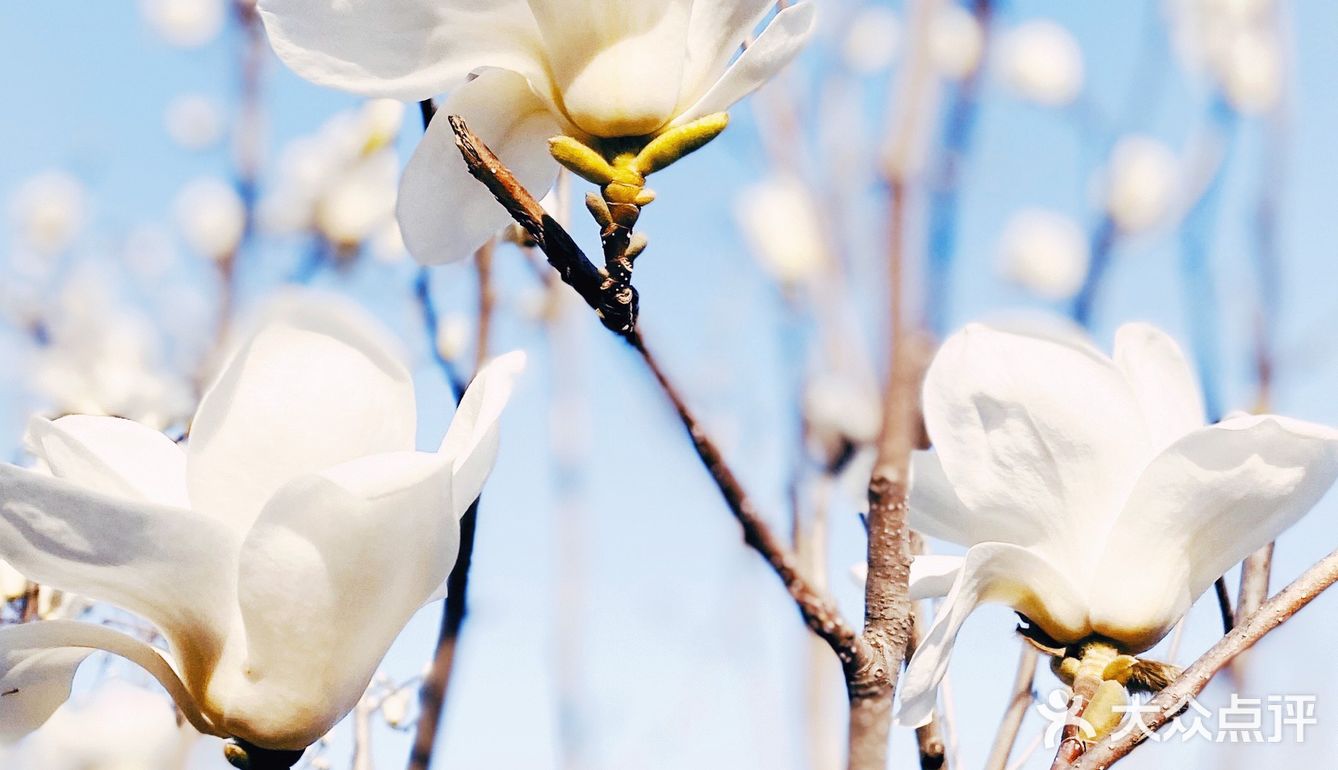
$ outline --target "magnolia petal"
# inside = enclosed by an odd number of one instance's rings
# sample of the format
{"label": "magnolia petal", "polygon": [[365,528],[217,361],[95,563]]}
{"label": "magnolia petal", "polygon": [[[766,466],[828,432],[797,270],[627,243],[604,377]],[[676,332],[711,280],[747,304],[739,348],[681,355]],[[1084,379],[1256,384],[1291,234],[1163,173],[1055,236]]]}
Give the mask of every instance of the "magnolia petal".
{"label": "magnolia petal", "polygon": [[738,0],[734,2],[695,2],[692,7],[687,40],[687,59],[684,67],[683,88],[679,96],[679,103],[682,108],[688,107],[710,88],[726,71],[731,60],[774,6],[773,0]]}
{"label": "magnolia petal", "polygon": [[936,702],[937,687],[946,674],[953,645],[965,620],[979,605],[989,602],[1003,603],[1022,613],[1048,634],[1061,641],[1074,641],[1088,634],[1085,604],[1066,578],[1050,562],[1028,550],[1006,543],[981,543],[968,550],[951,590],[941,604],[933,624],[913,656],[903,678],[898,724],[917,727],[929,721]]}
{"label": "magnolia petal", "polygon": [[326,299],[319,302],[291,303],[266,323],[232,359],[218,381],[205,396],[191,430],[188,465],[189,491],[194,508],[231,522],[244,533],[270,497],[288,481],[366,455],[414,449],[416,418],[413,383],[389,332],[356,305]]}
{"label": "magnolia petal", "polygon": [[986,518],[973,516],[957,495],[945,473],[937,455],[933,450],[913,450],[910,467],[909,526],[927,536],[966,546],[983,541],[998,541],[1007,542],[1025,539],[1028,533],[1008,531],[1010,526],[1017,520],[1013,517]]}
{"label": "magnolia petal", "polygon": [[1133,652],[1156,643],[1218,576],[1287,529],[1319,501],[1338,477],[1338,430],[1278,416],[1243,416],[1203,428],[1180,439],[1156,458],[1144,471],[1111,532],[1092,581],[1093,625],[1098,632],[1127,643]]}
{"label": "magnolia petal", "polygon": [[1194,371],[1173,339],[1157,328],[1145,323],[1124,324],[1116,333],[1113,357],[1117,366],[1123,371],[1144,413],[1155,448],[1162,449],[1188,433],[1202,427],[1205,420],[1203,399]]}
{"label": "magnolia petal", "polygon": [[512,394],[516,377],[523,371],[527,360],[523,351],[515,351],[494,359],[479,372],[464,394],[439,450],[453,464],[454,514],[458,519],[479,495],[496,461],[499,441],[499,420]]}
{"label": "magnolia petal", "polygon": [[[932,554],[924,554],[913,557],[910,570],[908,592],[910,599],[914,601],[943,597],[950,591],[963,562],[963,557]],[[862,562],[851,566],[852,577],[862,586],[867,584],[868,570],[867,563]]]}
{"label": "magnolia petal", "polygon": [[188,679],[202,673],[216,656],[226,629],[228,609],[234,602],[231,584],[239,538],[232,528],[212,518],[186,510],[133,501],[89,491],[60,479],[6,465],[0,465],[0,551],[16,569],[39,583],[109,603],[146,618],[162,631],[176,652],[189,652],[192,662],[187,668]]}
{"label": "magnolia petal", "polygon": [[547,140],[562,132],[541,99],[535,96],[527,79],[512,71],[490,70],[455,90],[439,110],[405,169],[400,185],[397,213],[406,248],[421,264],[434,265],[466,259],[511,221],[508,213],[468,171],[446,116],[460,115],[531,193],[541,198],[553,184],[558,167],[549,154]]}
{"label": "magnolia petal", "polygon": [[228,654],[209,690],[207,702],[222,713],[227,732],[270,749],[299,749],[319,739],[357,704],[387,649],[413,614],[448,576],[459,545],[458,523],[452,515],[451,466],[448,458],[438,454],[403,452],[362,458],[292,482],[274,495],[243,545],[238,590],[245,633]]}
{"label": "magnolia petal", "polygon": [[561,94],[566,114],[582,131],[597,137],[641,136],[652,133],[673,119],[682,83],[685,51],[692,0],[584,0],[574,3],[569,0],[528,0],[545,40],[555,87]]}
{"label": "magnolia petal", "polygon": [[200,733],[211,735],[220,735],[199,707],[171,665],[159,650],[125,634],[92,623],[52,620],[0,627],[0,741],[14,741],[41,726],[69,698],[74,675],[81,662],[94,651],[106,651],[124,658],[140,666],[165,688],[185,717]]}
{"label": "magnolia petal", "polygon": [[1005,542],[1046,548],[1056,563],[1085,560],[1084,544],[1098,545],[1100,534],[1110,525],[1150,452],[1142,413],[1123,375],[1110,359],[1092,350],[1040,338],[1009,333],[974,324],[948,338],[928,369],[923,394],[926,426],[946,478],[972,517],[951,527],[979,542],[990,536],[1006,537]]}
{"label": "magnolia petal", "polygon": [[113,417],[72,415],[52,421],[37,417],[30,420],[26,442],[31,452],[45,462],[53,474],[88,489],[106,494],[182,508],[189,507],[186,485],[186,456],[182,448],[162,433],[128,420]]}
{"label": "magnolia petal", "polygon": [[725,111],[774,77],[801,52],[816,28],[816,6],[812,1],[783,9],[748,48],[699,99],[672,122],[673,126],[681,125],[711,114]]}
{"label": "magnolia petal", "polygon": [[5,638],[7,629],[0,629],[0,744],[16,742],[45,723],[58,708],[70,697],[73,677],[79,665],[92,651],[75,649],[40,650],[36,651],[7,649]]}
{"label": "magnolia petal", "polygon": [[315,83],[367,95],[418,101],[440,94],[463,81],[468,74],[487,65],[528,71],[542,69],[543,55],[538,30],[524,0],[269,0],[260,0],[258,7],[275,52],[294,72]]}
{"label": "magnolia petal", "polygon": [[924,554],[913,557],[910,571],[909,586],[909,596],[913,601],[917,600],[943,597],[948,595],[956,581],[965,561],[965,557],[935,554]]}

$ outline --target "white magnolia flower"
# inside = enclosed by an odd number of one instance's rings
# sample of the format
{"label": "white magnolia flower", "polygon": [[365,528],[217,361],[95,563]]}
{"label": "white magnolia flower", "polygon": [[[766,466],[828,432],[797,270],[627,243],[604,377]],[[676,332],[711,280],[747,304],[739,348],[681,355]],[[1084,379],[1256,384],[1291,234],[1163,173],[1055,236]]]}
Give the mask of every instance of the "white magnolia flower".
{"label": "white magnolia flower", "polygon": [[30,385],[47,411],[57,414],[118,415],[162,430],[188,416],[195,403],[191,385],[181,373],[172,370],[165,361],[163,341],[149,318],[136,310],[122,305],[108,288],[106,271],[91,267],[78,271],[61,290],[56,302],[47,302],[44,326],[49,341],[36,354],[36,364],[31,368]]}
{"label": "white magnolia flower", "polygon": [[1083,86],[1084,70],[1082,51],[1072,34],[1059,24],[1046,20],[1035,20],[1021,24],[1007,32],[1002,42],[1002,67],[1005,80],[1021,96],[1043,105],[1056,106],[1072,103]]}
{"label": "white magnolia flower", "polygon": [[90,695],[66,703],[40,729],[21,744],[16,767],[46,770],[185,770],[190,746],[200,735],[188,726],[179,727],[171,701],[160,694],[116,680],[101,683]]}
{"label": "white magnolia flower", "polygon": [[261,216],[267,227],[279,232],[315,231],[334,245],[353,248],[396,227],[395,212],[400,163],[393,144],[403,123],[404,105],[392,100],[376,99],[333,117],[314,134],[296,139],[284,148],[280,160],[279,181],[261,203]]}
{"label": "white magnolia flower", "polygon": [[983,602],[1005,602],[1062,645],[1100,635],[1129,655],[1145,651],[1161,639],[1217,577],[1295,522],[1323,496],[1338,475],[1338,430],[1273,415],[1236,417],[1205,427],[1200,391],[1176,343],[1151,326],[1130,323],[1117,332],[1113,359],[1082,342],[1024,336],[973,324],[947,340],[928,370],[922,398],[926,425],[935,450],[913,455],[910,524],[924,534],[969,547],[964,557],[936,569],[951,586],[930,631],[910,663],[902,690],[901,722],[916,725],[929,717],[957,633],[971,612]]}
{"label": "white magnolia flower", "polygon": [[782,175],[751,186],[742,193],[736,205],[736,215],[743,233],[762,266],[781,284],[792,287],[815,277],[827,266],[828,258],[820,207],[803,182],[792,176]]}
{"label": "white magnolia flower", "polygon": [[227,258],[235,252],[242,240],[246,225],[246,213],[244,203],[234,186],[218,178],[202,177],[190,182],[180,190],[174,203],[175,218],[179,229],[189,247],[201,255],[215,260]]}
{"label": "white magnolia flower", "polygon": [[0,692],[0,737],[13,738],[42,724],[69,694],[73,670],[95,648],[126,657],[156,676],[197,730],[277,750],[303,749],[329,731],[361,698],[387,648],[417,609],[441,593],[458,547],[458,519],[477,496],[496,458],[499,419],[524,355],[504,355],[484,369],[468,391],[438,452],[415,452],[416,415],[412,380],[382,328],[355,308],[326,303],[294,306],[262,327],[235,356],[199,406],[186,450],[149,428],[115,418],[79,416],[31,423],[30,442],[56,477],[0,465],[0,553],[33,579],[132,611],[155,625],[168,643],[166,652],[98,624],[50,620],[0,629]]}
{"label": "white magnolia flower", "polygon": [[1014,214],[1007,224],[1000,241],[1000,254],[1003,271],[1008,278],[1043,298],[1057,300],[1070,298],[1079,291],[1085,279],[1089,261],[1089,247],[1087,237],[1082,227],[1065,215],[1042,209],[1025,209]]}
{"label": "white magnolia flower", "polygon": [[1130,135],[1120,139],[1113,149],[1105,174],[1105,204],[1108,214],[1121,230],[1131,233],[1146,230],[1158,224],[1168,216],[1176,202],[1180,181],[1179,164],[1174,152],[1164,143],[1151,137],[1140,135]]}
{"label": "white magnolia flower", "polygon": [[86,224],[88,209],[88,194],[84,184],[76,177],[64,171],[47,171],[28,179],[13,192],[10,198],[10,220],[23,245],[42,255],[53,255],[64,251],[72,245]]}
{"label": "white magnolia flower", "polygon": [[[798,53],[815,26],[812,2],[783,9],[736,60],[736,53],[775,4],[770,0],[263,0],[258,4],[276,53],[295,71],[314,82],[368,95],[420,100],[450,91],[439,113],[461,115],[538,198],[552,186],[557,168],[546,140],[562,133],[587,141],[648,136],[725,110],[772,77]],[[437,263],[466,258],[510,219],[467,173],[447,121],[435,119],[405,171],[399,201],[399,218],[408,249],[420,262]]]}

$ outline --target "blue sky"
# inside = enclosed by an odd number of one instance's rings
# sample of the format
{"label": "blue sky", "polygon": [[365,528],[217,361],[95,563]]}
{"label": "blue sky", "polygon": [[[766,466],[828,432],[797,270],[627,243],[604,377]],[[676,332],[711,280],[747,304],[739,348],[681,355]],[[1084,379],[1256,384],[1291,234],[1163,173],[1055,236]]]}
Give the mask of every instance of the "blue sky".
{"label": "blue sky", "polygon": [[[633,357],[576,306],[568,314],[556,351],[538,326],[518,313],[535,285],[517,253],[503,250],[498,259],[499,348],[526,348],[533,362],[507,420],[503,457],[484,498],[467,627],[440,745],[442,768],[804,768],[805,631],[772,573],[746,548],[661,397]],[[184,182],[202,173],[228,174],[227,151],[187,152],[168,141],[161,115],[172,98],[185,91],[208,93],[230,105],[236,95],[236,30],[200,50],[180,51],[156,39],[130,2],[45,1],[0,7],[0,65],[5,117],[0,123],[0,197],[37,171],[61,167],[85,179],[93,194],[92,224],[75,250],[80,260],[115,259],[120,241],[139,223],[169,223],[173,196]],[[731,216],[736,195],[768,170],[747,105],[722,139],[655,180],[660,197],[642,220],[653,246],[637,267],[646,334],[733,458],[747,487],[781,527],[795,436],[793,359],[784,303],[748,254]],[[1292,5],[1293,81],[1280,200],[1281,304],[1276,412],[1337,425],[1332,179],[1338,178],[1338,97],[1332,78],[1338,5],[1307,0]],[[1010,309],[1046,307],[1001,280],[995,267],[996,242],[1008,215],[1022,205],[1042,205],[1091,219],[1090,171],[1097,143],[1066,114],[1018,102],[987,74],[976,142],[963,175],[959,240],[950,298],[950,327]],[[1214,374],[1227,408],[1249,408],[1252,402],[1250,221],[1260,185],[1265,133],[1258,121],[1243,124],[1210,228],[1211,284],[1183,290],[1178,233],[1166,228],[1119,245],[1097,309],[1094,332],[1105,345],[1120,322],[1148,319],[1190,343],[1185,300],[1211,287],[1221,310],[1215,324],[1222,365]],[[1002,5],[997,24],[1051,17],[1076,34],[1086,54],[1088,99],[1116,132],[1152,133],[1181,151],[1208,114],[1203,90],[1180,74],[1174,57],[1156,37],[1159,6],[1154,2],[1094,4],[1015,0]],[[1328,651],[1338,627],[1338,597],[1322,597],[1251,656],[1252,692],[1318,695],[1319,726],[1302,746],[1270,747],[1274,761],[1320,760],[1338,750],[1338,686]],[[983,609],[962,634],[952,671],[963,764],[980,764],[1005,701],[1016,651],[1009,610]],[[422,443],[432,444],[446,426],[451,408],[410,302],[413,266],[366,264],[346,278],[323,276],[320,285],[350,294],[372,308],[417,352]],[[271,59],[265,74],[266,136],[271,153],[357,100],[302,81]],[[1338,499],[1331,496],[1279,543],[1274,586],[1280,586],[1338,543]],[[834,511],[831,582],[851,618],[859,612],[860,591],[845,575],[863,549],[854,501]],[[252,303],[275,285],[300,256],[293,242],[267,239],[243,257],[244,301]],[[1127,766],[1253,764],[1247,748],[1199,744],[1142,748]],[[433,605],[408,628],[385,665],[397,677],[413,675],[429,658],[439,609]],[[469,313],[471,272],[452,266],[436,271],[433,286],[446,309]],[[1216,640],[1216,606],[1202,601],[1190,616],[1181,663]],[[206,271],[188,263],[136,301],[161,309],[168,293],[198,291]],[[3,392],[0,446],[17,446],[20,415],[32,406],[11,385]],[[565,391],[583,394],[579,430],[550,418],[559,362]],[[866,136],[876,130],[884,84],[868,83],[852,115]],[[378,768],[399,767],[407,755],[407,738],[383,729],[377,736]],[[872,189],[853,241],[871,249],[881,228]],[[792,74],[791,84],[806,89],[826,65],[814,55]],[[900,767],[912,761],[910,734],[899,730],[892,755]],[[839,675],[831,664],[829,706],[841,721]],[[880,297],[854,298],[875,329]],[[400,140],[406,158],[417,136],[411,119]],[[578,218],[581,243],[595,243],[593,228]],[[551,461],[555,447],[572,458],[559,467]],[[1224,680],[1209,689],[1219,699],[1229,690]],[[815,114],[813,120],[847,120],[852,116]],[[0,221],[0,245],[12,235]]]}

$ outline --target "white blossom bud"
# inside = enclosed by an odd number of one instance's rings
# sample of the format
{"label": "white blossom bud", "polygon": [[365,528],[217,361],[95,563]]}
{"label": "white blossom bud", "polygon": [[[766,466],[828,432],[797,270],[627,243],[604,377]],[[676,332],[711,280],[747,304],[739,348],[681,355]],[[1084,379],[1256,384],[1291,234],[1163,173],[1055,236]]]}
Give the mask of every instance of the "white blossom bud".
{"label": "white blossom bud", "polygon": [[870,443],[876,439],[880,428],[882,410],[877,385],[872,379],[866,380],[834,372],[827,372],[813,379],[808,385],[804,395],[804,415],[815,438],[832,446],[844,438],[858,445]]}
{"label": "white blossom bud", "polygon": [[1084,73],[1082,50],[1073,35],[1063,27],[1049,20],[1036,20],[1024,23],[1010,30],[1003,39],[1001,55],[1002,73],[1008,85],[1022,97],[1043,105],[1056,106],[1072,103],[1082,88]]}
{"label": "white blossom bud", "polygon": [[185,94],[172,99],[164,113],[164,123],[168,136],[178,145],[189,150],[204,150],[217,144],[222,137],[224,125],[223,111],[215,99],[199,94]]}
{"label": "white blossom bud", "polygon": [[859,11],[851,22],[843,47],[844,60],[847,67],[856,74],[866,76],[873,75],[886,71],[894,62],[900,42],[901,32],[900,22],[895,12],[883,5],[868,5]]}
{"label": "white blossom bud", "polygon": [[469,323],[463,315],[453,314],[442,318],[438,325],[435,343],[439,356],[448,361],[453,361],[462,356],[468,343],[470,330]]}
{"label": "white blossom bud", "polygon": [[827,256],[818,206],[802,182],[792,176],[780,176],[752,186],[743,193],[736,206],[736,214],[741,228],[752,250],[766,271],[782,284],[792,287],[812,278],[827,266]]}
{"label": "white blossom bud", "polygon": [[1089,248],[1086,234],[1078,224],[1068,217],[1055,212],[1038,209],[1026,209],[1014,214],[1005,228],[1000,244],[1000,254],[1003,271],[1008,278],[1044,298],[1054,300],[1068,299],[1077,293],[1085,280],[1089,259]]}
{"label": "white blossom bud", "polygon": [[14,229],[24,245],[41,255],[55,255],[69,248],[81,232],[86,222],[88,205],[86,188],[79,179],[64,171],[47,171],[28,179],[12,195],[10,201],[10,214]]}
{"label": "white blossom bud", "polygon": [[241,241],[245,227],[245,207],[235,187],[220,179],[204,177],[188,183],[178,194],[175,204],[175,213],[178,226],[188,245],[196,252],[212,259],[222,259],[234,253]]}
{"label": "white blossom bud", "polygon": [[391,693],[382,700],[380,708],[382,716],[388,725],[394,728],[400,728],[406,724],[409,710],[410,698],[416,694],[409,688],[402,688]]}
{"label": "white blossom bud", "polygon": [[393,220],[399,175],[398,163],[393,155],[383,153],[366,158],[355,164],[339,177],[318,202],[315,212],[317,229],[332,243],[347,246],[355,246],[370,238],[383,223]]}
{"label": "white blossom bud", "polygon": [[408,255],[398,223],[392,219],[380,228],[373,237],[370,244],[370,250],[373,257],[377,262],[388,265],[402,263]]}
{"label": "white blossom bud", "polygon": [[1132,135],[1120,139],[1114,147],[1106,172],[1105,187],[1105,204],[1109,215],[1118,227],[1125,232],[1139,232],[1155,226],[1167,216],[1175,201],[1180,177],[1177,159],[1173,151],[1162,142],[1148,136]]}
{"label": "white blossom bud", "polygon": [[1282,91],[1283,68],[1282,55],[1276,40],[1269,35],[1253,32],[1235,35],[1225,52],[1224,71],[1220,73],[1224,95],[1233,107],[1242,113],[1255,114],[1266,112],[1278,104]]}
{"label": "white blossom bud", "polygon": [[185,48],[199,47],[213,40],[221,32],[226,16],[225,0],[141,0],[140,5],[142,15],[154,31],[169,44]]}
{"label": "white blossom bud", "polygon": [[956,4],[949,4],[939,10],[932,22],[928,41],[930,58],[939,72],[947,78],[962,79],[972,74],[979,65],[983,51],[984,35],[978,21],[970,11]]}

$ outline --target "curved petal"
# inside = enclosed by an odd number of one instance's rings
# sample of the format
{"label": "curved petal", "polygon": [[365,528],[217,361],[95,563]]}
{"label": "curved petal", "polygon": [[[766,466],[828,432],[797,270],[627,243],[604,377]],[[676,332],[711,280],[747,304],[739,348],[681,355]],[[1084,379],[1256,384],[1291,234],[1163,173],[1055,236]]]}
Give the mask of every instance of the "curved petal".
{"label": "curved petal", "polygon": [[1141,649],[1156,643],[1216,578],[1253,551],[1272,540],[1312,508],[1338,478],[1338,430],[1277,416],[1249,416],[1230,419],[1187,435],[1167,449],[1145,469],[1109,537],[1092,582],[1093,624],[1097,631]]}
{"label": "curved petal", "polygon": [[35,651],[6,649],[6,629],[0,629],[0,744],[16,742],[43,725],[70,696],[73,677],[78,667],[92,651],[81,649],[47,649]]}
{"label": "curved petal", "polygon": [[511,221],[508,213],[467,170],[446,117],[458,114],[536,197],[542,197],[552,185],[558,169],[549,152],[547,140],[562,132],[542,100],[535,96],[526,78],[507,70],[489,70],[454,91],[440,108],[405,169],[399,191],[397,214],[405,245],[418,262],[429,266],[466,259]]}
{"label": "curved petal", "polygon": [[[962,557],[933,554],[921,554],[913,557],[910,570],[908,591],[910,599],[915,601],[946,596],[952,588],[964,560]],[[852,577],[861,585],[866,585],[868,574],[867,563],[862,562],[851,566]]]}
{"label": "curved petal", "polygon": [[260,0],[258,7],[275,52],[291,69],[312,82],[361,94],[418,101],[443,93],[463,80],[472,71],[487,66],[529,70],[542,68],[543,50],[535,22],[524,0]]}
{"label": "curved petal", "polygon": [[553,79],[568,117],[583,131],[602,138],[649,135],[673,118],[680,95],[692,0],[528,0],[546,43]]}
{"label": "curved petal", "polygon": [[1114,357],[1117,366],[1123,371],[1145,415],[1154,446],[1159,451],[1186,434],[1203,427],[1205,419],[1203,399],[1195,373],[1175,342],[1161,330],[1143,322],[1122,325],[1115,336]]}
{"label": "curved petal", "polygon": [[711,114],[725,111],[774,77],[801,52],[816,28],[816,3],[807,2],[784,9],[779,13],[753,43],[706,92],[672,122],[675,127]]}
{"label": "curved petal", "polygon": [[65,481],[7,465],[0,465],[0,551],[15,568],[37,582],[121,607],[147,619],[163,632],[176,654],[181,655],[189,681],[204,675],[220,650],[234,598],[231,581],[235,571],[239,537],[232,528],[209,517],[189,511],[122,499],[83,489]]}
{"label": "curved petal", "polygon": [[414,449],[417,415],[412,380],[388,331],[354,304],[326,300],[284,305],[283,312],[271,318],[232,359],[216,384],[206,394],[192,426],[188,452],[189,493],[194,508],[233,523],[244,533],[271,495],[289,480],[365,455]]}
{"label": "curved petal", "polygon": [[416,610],[447,577],[458,550],[458,523],[452,515],[451,468],[448,458],[437,454],[402,452],[364,458],[297,480],[282,489],[268,504],[243,545],[238,589],[245,634],[236,638],[208,691],[207,703],[222,714],[226,731],[269,749],[298,749],[319,739],[357,704],[387,649]]}
{"label": "curved petal", "polygon": [[965,562],[965,557],[934,554],[923,554],[913,557],[910,571],[909,586],[909,596],[913,601],[917,600],[943,597],[949,594]]}
{"label": "curved petal", "polygon": [[928,369],[923,394],[926,425],[948,483],[973,517],[954,528],[979,543],[994,535],[1019,545],[1045,547],[1056,563],[1085,560],[1112,522],[1151,452],[1141,411],[1125,379],[1109,358],[1079,346],[1004,332],[973,324],[948,339]]}
{"label": "curved petal", "polygon": [[520,350],[496,358],[481,370],[465,392],[441,446],[439,452],[451,462],[453,473],[454,513],[458,519],[479,495],[496,461],[499,439],[499,420],[511,396],[516,378],[524,369],[527,357]]}
{"label": "curved petal", "polygon": [[13,741],[39,727],[69,698],[72,680],[80,663],[93,651],[106,651],[124,658],[140,666],[163,686],[189,722],[202,734],[220,735],[161,652],[153,647],[125,634],[92,623],[52,620],[0,627],[0,741]]}
{"label": "curved petal", "polygon": [[932,450],[913,450],[910,463],[909,526],[925,535],[965,546],[984,541],[996,541],[1009,542],[1027,539],[1027,532],[1010,533],[1007,529],[1019,519],[1015,517],[975,517],[960,499],[946,475],[937,454]]}
{"label": "curved petal", "polygon": [[183,508],[189,507],[186,485],[186,456],[182,448],[162,433],[128,420],[113,417],[72,415],[50,421],[36,416],[29,422],[26,443],[33,454],[45,461],[53,474],[88,489],[110,495],[152,502],[162,505]]}
{"label": "curved petal", "polygon": [[968,616],[981,604],[989,602],[1005,603],[1025,616],[1058,641],[1074,641],[1088,635],[1085,604],[1066,577],[1045,559],[1025,549],[1002,543],[983,543],[969,548],[955,583],[940,607],[934,622],[909,664],[903,679],[898,724],[918,727],[930,719],[936,701],[937,687],[947,672],[951,651],[958,633]]}
{"label": "curved petal", "polygon": [[736,0],[732,2],[697,2],[693,4],[687,38],[687,58],[684,69],[683,90],[680,96],[680,105],[685,108],[707,91],[726,71],[730,62],[758,25],[776,4],[772,0]]}

